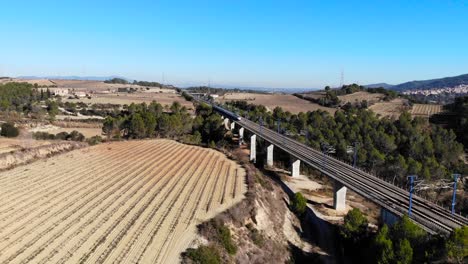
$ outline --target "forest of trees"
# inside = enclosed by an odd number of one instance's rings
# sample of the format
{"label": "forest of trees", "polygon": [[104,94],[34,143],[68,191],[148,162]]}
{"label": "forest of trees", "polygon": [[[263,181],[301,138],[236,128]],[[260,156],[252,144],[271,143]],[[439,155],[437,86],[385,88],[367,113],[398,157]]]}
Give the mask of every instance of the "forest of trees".
{"label": "forest of trees", "polygon": [[451,177],[451,173],[467,173],[467,168],[462,161],[463,147],[456,139],[455,132],[430,124],[427,120],[420,118],[412,118],[410,114],[405,112],[396,120],[388,118],[378,118],[372,111],[351,107],[338,111],[333,115],[319,110],[305,113],[293,114],[284,111],[278,106],[271,113],[263,106],[256,106],[243,101],[234,101],[227,104],[228,108],[237,109],[240,115],[245,116],[254,121],[262,120],[263,124],[272,129],[277,130],[277,122],[280,121],[280,132],[289,134],[299,141],[318,149],[326,142],[336,149],[335,157],[352,163],[353,155],[347,152],[348,146],[358,145],[357,166],[363,168],[398,184],[403,184],[407,181],[406,177],[411,174],[417,174],[421,179],[430,180],[437,180]]}
{"label": "forest of trees", "polygon": [[[338,89],[332,89],[328,86],[324,87],[325,95],[319,98],[314,98],[310,97],[305,94],[298,93],[294,94],[296,97],[313,102],[326,107],[331,107],[336,108],[341,105],[341,100],[337,97],[343,95],[352,94],[361,91],[366,91],[370,93],[379,93],[384,95],[383,100],[385,101],[389,101],[396,98],[399,94],[397,92],[383,88],[369,88],[355,84],[345,85]],[[362,108],[367,108],[368,106],[367,102],[365,101],[358,106]],[[348,105],[352,105],[349,102]]]}
{"label": "forest of trees", "polygon": [[210,106],[202,104],[197,106],[196,110],[197,116],[193,118],[185,107],[182,107],[179,102],[175,102],[170,106],[169,111],[165,111],[163,106],[154,101],[152,103],[132,104],[113,116],[109,116],[104,120],[103,131],[109,139],[114,138],[141,138],[162,137],[178,139],[190,144],[211,143],[211,141],[219,143],[224,138],[224,130],[222,123],[221,116],[213,112]]}
{"label": "forest of trees", "polygon": [[370,230],[366,216],[362,214],[360,210],[356,208],[349,211],[344,218],[344,223],[340,230],[340,236],[345,256],[354,263],[380,263],[384,264],[401,263],[428,263],[436,261],[441,263],[448,260],[455,262],[462,263],[464,258],[468,255],[468,228],[467,226],[454,230],[453,234],[447,238],[439,236],[431,236],[405,216],[391,226],[382,225],[377,232]]}
{"label": "forest of trees", "polygon": [[[35,118],[43,117],[47,112],[52,119],[58,112],[58,106],[56,102],[51,100],[53,97],[49,89],[40,89],[34,88],[34,85],[23,82],[20,83],[14,82],[4,84],[0,84],[0,112],[14,112],[23,113]],[[46,105],[45,110],[41,105],[44,101]]]}

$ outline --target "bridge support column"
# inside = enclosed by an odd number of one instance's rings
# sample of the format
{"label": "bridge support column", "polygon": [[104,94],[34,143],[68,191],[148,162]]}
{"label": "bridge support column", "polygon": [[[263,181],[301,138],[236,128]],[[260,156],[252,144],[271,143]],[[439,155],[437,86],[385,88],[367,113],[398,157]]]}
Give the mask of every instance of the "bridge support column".
{"label": "bridge support column", "polygon": [[381,221],[389,226],[391,226],[397,222],[398,222],[400,218],[396,215],[382,207],[381,208],[380,215]]}
{"label": "bridge support column", "polygon": [[256,160],[256,136],[255,134],[251,136],[250,145],[250,161],[251,161],[255,162]]}
{"label": "bridge support column", "polygon": [[231,132],[232,131],[235,129],[235,123],[233,120],[230,125]]}
{"label": "bridge support column", "polygon": [[274,146],[275,145],[271,144],[267,147],[267,166],[272,167],[273,167],[273,154]]}
{"label": "bridge support column", "polygon": [[292,156],[291,173],[292,177],[298,177],[300,174],[300,162],[301,162],[300,160],[293,157]]}
{"label": "bridge support column", "polygon": [[239,144],[240,146],[243,142],[244,136],[244,127],[240,127],[239,130]]}
{"label": "bridge support column", "polygon": [[227,130],[229,130],[230,126],[229,128],[229,119],[228,118],[224,118],[223,122],[226,129]]}
{"label": "bridge support column", "polygon": [[335,180],[334,191],[334,209],[338,211],[341,211],[346,209],[346,195],[347,187],[343,186],[340,182],[336,181]]}

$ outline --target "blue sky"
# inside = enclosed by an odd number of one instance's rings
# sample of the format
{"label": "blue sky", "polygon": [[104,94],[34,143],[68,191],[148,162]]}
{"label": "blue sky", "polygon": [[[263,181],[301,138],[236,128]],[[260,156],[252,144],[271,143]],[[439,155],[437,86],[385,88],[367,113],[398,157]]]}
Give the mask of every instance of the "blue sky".
{"label": "blue sky", "polygon": [[98,76],[119,75],[134,79],[161,81],[163,73],[167,82],[179,85],[200,84],[212,84],[266,87],[320,88],[326,85],[339,85],[342,69],[345,83],[356,82],[362,84],[379,82],[398,83],[411,80],[450,76],[468,73],[468,1],[312,1],[270,1],[266,0],[210,1],[86,1],[2,1],[0,19],[0,75],[14,76],[25,75],[75,75]]}

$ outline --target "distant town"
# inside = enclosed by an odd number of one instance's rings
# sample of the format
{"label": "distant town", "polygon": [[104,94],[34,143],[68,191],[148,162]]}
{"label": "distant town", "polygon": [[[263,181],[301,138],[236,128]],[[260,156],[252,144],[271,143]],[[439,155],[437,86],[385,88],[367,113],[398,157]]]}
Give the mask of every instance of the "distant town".
{"label": "distant town", "polygon": [[422,95],[426,96],[437,95],[447,94],[459,96],[468,94],[468,84],[462,84],[454,87],[432,88],[434,89],[425,89],[409,90],[402,92],[402,94],[409,95]]}

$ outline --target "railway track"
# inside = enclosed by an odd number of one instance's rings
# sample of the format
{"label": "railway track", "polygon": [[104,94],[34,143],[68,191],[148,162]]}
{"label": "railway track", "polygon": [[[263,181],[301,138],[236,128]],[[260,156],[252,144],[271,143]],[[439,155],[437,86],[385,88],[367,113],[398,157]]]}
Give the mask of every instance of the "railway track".
{"label": "railway track", "polygon": [[[391,184],[375,176],[361,170],[354,168],[346,163],[324,154],[319,151],[269,129],[247,119],[239,117],[235,114],[218,106],[212,107],[221,114],[235,121],[241,126],[272,144],[325,174],[330,177],[340,182],[362,196],[368,198],[387,210],[396,215],[401,216],[407,214],[409,205],[409,192]],[[446,209],[429,201],[425,200],[417,195],[413,195],[412,214],[410,218],[430,233],[440,233],[447,234],[451,233],[453,229],[464,225],[468,225],[468,219],[459,215],[453,215]],[[198,99],[196,100],[206,103],[205,101]]]}

